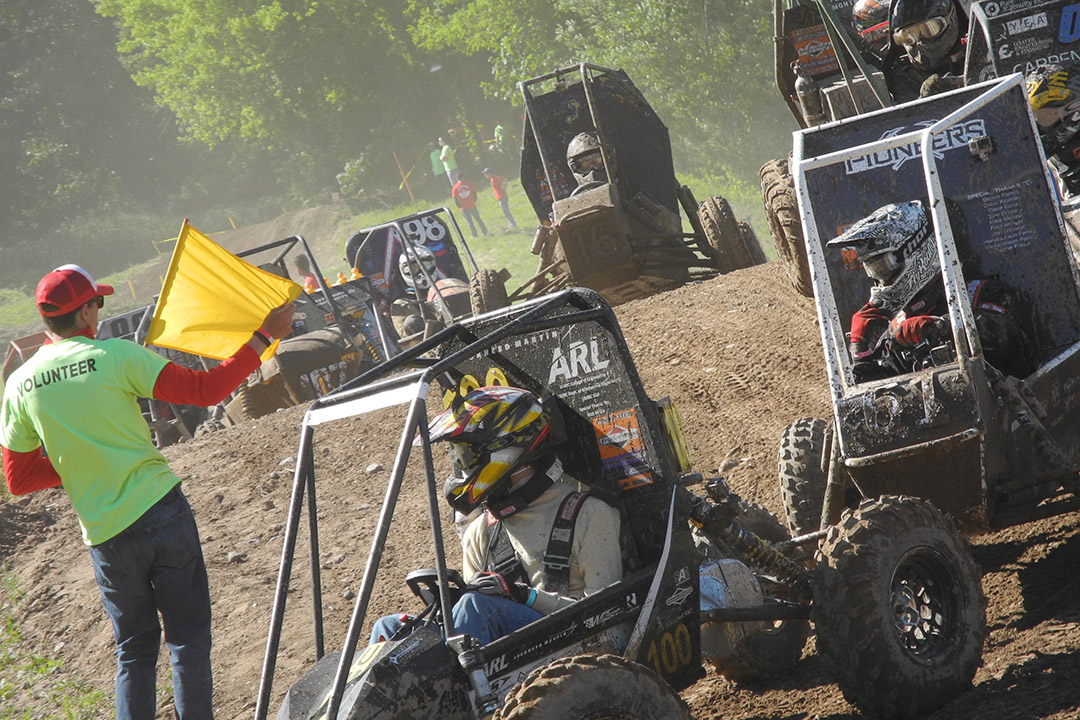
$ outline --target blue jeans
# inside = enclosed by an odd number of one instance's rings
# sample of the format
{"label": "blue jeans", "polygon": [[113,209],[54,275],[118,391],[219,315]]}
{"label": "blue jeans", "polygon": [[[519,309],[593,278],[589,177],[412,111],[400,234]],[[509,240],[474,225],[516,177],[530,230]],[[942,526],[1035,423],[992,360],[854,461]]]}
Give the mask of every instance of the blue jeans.
{"label": "blue jeans", "polygon": [[[482,646],[527,625],[543,616],[537,611],[504,597],[486,595],[471,591],[464,594],[452,609],[452,614],[456,633],[470,635]],[[401,627],[407,615],[387,615],[378,619],[373,626],[369,643],[391,638]]]}
{"label": "blue jeans", "polygon": [[196,524],[187,500],[177,486],[125,530],[106,541],[89,548],[102,602],[112,624],[116,646],[117,669],[115,683],[117,720],[146,720],[155,717],[156,664],[161,638],[160,612],[171,662],[175,713],[180,720],[208,720],[212,719],[211,620],[208,580]]}

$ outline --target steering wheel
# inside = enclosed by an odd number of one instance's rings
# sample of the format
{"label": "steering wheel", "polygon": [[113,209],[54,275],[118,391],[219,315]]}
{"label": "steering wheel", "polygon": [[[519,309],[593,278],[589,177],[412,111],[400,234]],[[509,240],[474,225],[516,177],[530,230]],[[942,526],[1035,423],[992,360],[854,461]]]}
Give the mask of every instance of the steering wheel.
{"label": "steering wheel", "polygon": [[[418,598],[428,607],[434,607],[437,613],[441,607],[441,597],[436,568],[424,568],[409,572],[405,579],[407,585]],[[449,605],[453,606],[465,591],[466,584],[458,571],[448,568],[446,572],[449,591]]]}

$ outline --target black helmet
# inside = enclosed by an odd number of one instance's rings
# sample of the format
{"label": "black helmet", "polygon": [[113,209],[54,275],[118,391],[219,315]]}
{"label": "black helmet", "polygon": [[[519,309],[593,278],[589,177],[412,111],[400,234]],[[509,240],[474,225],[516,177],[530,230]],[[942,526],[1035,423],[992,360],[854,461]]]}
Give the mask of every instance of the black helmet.
{"label": "black helmet", "polygon": [[891,7],[890,26],[893,44],[903,47],[914,65],[926,71],[934,72],[953,51],[960,39],[961,31],[956,6],[953,0],[894,0]]}
{"label": "black helmet", "polygon": [[1038,127],[1045,153],[1050,155],[1080,131],[1080,74],[1059,64],[1049,64],[1036,69],[1026,80],[1028,98]]}
{"label": "black helmet", "polygon": [[880,56],[889,41],[889,31],[890,9],[888,0],[857,0],[852,9],[852,26],[869,49]]}
{"label": "black helmet", "polygon": [[[592,182],[608,182],[608,175],[605,169],[604,157],[601,151],[601,144],[595,132],[582,132],[575,136],[568,145],[566,160],[579,185]],[[604,151],[611,166],[612,174],[614,174],[614,150],[605,146]]]}

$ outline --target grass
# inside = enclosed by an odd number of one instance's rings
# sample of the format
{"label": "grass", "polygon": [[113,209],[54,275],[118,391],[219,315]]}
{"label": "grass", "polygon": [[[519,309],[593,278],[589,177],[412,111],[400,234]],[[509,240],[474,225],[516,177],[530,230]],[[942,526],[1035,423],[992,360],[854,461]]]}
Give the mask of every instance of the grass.
{"label": "grass", "polygon": [[[36,644],[24,639],[17,621],[22,595],[13,576],[3,567],[0,582],[3,592],[0,608],[0,720],[28,720],[43,708],[48,712],[44,717],[66,720],[86,720],[103,717],[111,705],[102,691],[70,678],[62,677],[62,661],[42,654]],[[37,711],[32,711],[29,700],[32,695],[37,701]]]}

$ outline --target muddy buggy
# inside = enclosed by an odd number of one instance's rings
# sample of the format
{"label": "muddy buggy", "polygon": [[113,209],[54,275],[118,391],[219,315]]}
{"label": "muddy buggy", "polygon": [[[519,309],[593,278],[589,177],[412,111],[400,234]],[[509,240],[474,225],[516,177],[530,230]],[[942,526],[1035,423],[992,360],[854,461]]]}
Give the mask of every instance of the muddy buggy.
{"label": "muddy buggy", "polygon": [[[849,22],[855,0],[778,0],[774,5],[774,73],[777,89],[800,128],[808,128],[891,106],[892,102],[876,57],[855,37]],[[813,294],[799,213],[788,156],[769,161],[760,170],[762,199],[769,228],[778,259],[794,289],[808,298]]]}
{"label": "muddy buggy", "polygon": [[[855,35],[850,24],[853,0],[815,0],[806,3],[784,0],[775,4],[775,74],[777,87],[800,127],[804,129],[893,106],[877,58]],[[983,0],[965,5],[969,16],[964,72],[966,86],[1017,72],[1027,74],[1048,63],[1076,64],[1080,42],[1074,3],[1069,0],[1051,0],[1039,3],[1031,0]],[[789,157],[767,162],[760,170],[762,199],[776,252],[795,290],[808,297],[814,296]],[[1074,254],[1080,253],[1080,135],[1060,150],[1052,165],[1061,187],[1063,213]]]}
{"label": "muddy buggy", "polygon": [[[540,257],[536,275],[510,294],[511,301],[574,286],[592,288],[614,304],[676,287],[694,279],[762,263],[766,260],[749,224],[737,221],[726,199],[712,196],[699,205],[688,187],[680,185],[675,177],[668,130],[624,71],[581,63],[520,82],[525,111],[520,180],[540,224],[530,252]],[[579,185],[567,160],[568,147],[580,133],[589,133],[599,146],[603,164],[603,178]],[[683,233],[679,207],[686,213],[692,233]]]}
{"label": "muddy buggy", "polygon": [[[758,681],[789,671],[799,659],[807,635],[812,585],[887,584],[898,560],[919,549],[927,532],[946,545],[949,558],[958,557],[963,580],[979,585],[961,537],[931,507],[904,502],[898,517],[919,520],[883,538],[853,539],[848,554],[879,563],[874,577],[832,577],[844,570],[823,566],[816,581],[794,558],[800,552],[778,521],[759,506],[741,501],[719,477],[706,481],[704,496],[686,488],[701,477],[689,472],[688,452],[673,405],[647,397],[611,307],[594,291],[576,287],[453,324],[373,370],[312,403],[304,417],[256,711],[257,720],[267,718],[305,499],[307,506],[316,663],[286,691],[276,713],[279,720],[323,718],[589,718],[594,717],[687,718],[689,713],[675,694],[701,677],[703,658],[736,683]],[[523,387],[544,397],[562,419],[560,460],[589,490],[621,510],[628,557],[622,580],[482,647],[454,631],[450,608],[464,581],[448,564],[441,517],[446,513],[435,471],[437,454],[428,437],[429,400],[440,406],[482,383]],[[319,528],[315,467],[317,438],[349,418],[376,411],[392,413],[403,429],[345,638],[332,652],[325,651]],[[432,569],[412,571],[403,578],[418,598],[420,621],[407,637],[361,646],[373,619],[368,612],[390,530],[396,519],[413,448],[417,447],[432,539]],[[884,695],[903,710],[885,715],[908,718],[931,702],[944,702],[962,687],[909,653],[867,693]],[[946,640],[978,659],[982,625],[965,617]],[[861,611],[891,624],[893,596],[878,595],[859,606]],[[701,610],[698,581],[707,574],[724,588],[711,610]],[[893,581],[910,592],[912,617],[918,622],[921,590],[901,578]],[[870,636],[862,645],[893,655],[894,637]],[[850,664],[844,647],[832,648],[841,666]],[[832,614],[848,617],[851,607],[831,607]],[[818,645],[828,648],[833,638],[819,635]]]}
{"label": "muddy buggy", "polygon": [[447,207],[436,207],[355,231],[345,240],[344,257],[349,266],[368,279],[376,295],[376,307],[394,332],[397,344],[407,348],[458,319],[504,307],[508,304],[504,283],[510,276],[506,270],[496,271],[478,266],[452,212]]}
{"label": "muddy buggy", "polygon": [[296,235],[238,253],[239,257],[272,273],[294,280],[303,280],[291,276],[288,260],[298,255],[306,256],[318,287],[311,293],[302,292],[296,300],[293,330],[280,344],[274,356],[262,364],[236,392],[225,408],[226,417],[234,423],[259,417],[279,409],[307,402],[336,388],[362,371],[390,357],[397,349],[386,323],[375,310],[375,296],[368,278],[354,278],[332,285],[328,283],[304,238]]}
{"label": "muddy buggy", "polygon": [[[833,408],[832,422],[807,417],[788,426],[781,439],[779,467],[788,525],[795,535],[819,538],[826,565],[858,572],[856,560],[835,558],[857,538],[886,539],[898,526],[890,504],[880,496],[905,496],[952,516],[965,533],[980,533],[1079,508],[1080,426],[1080,302],[1076,273],[1020,74],[930,98],[796,133],[793,159]],[[951,327],[942,338],[916,346],[904,372],[875,380],[857,380],[846,337],[853,313],[868,300],[871,282],[850,249],[826,245],[850,225],[888,203],[927,202]],[[958,593],[960,572],[953,558],[929,541],[901,564],[908,574],[923,579],[933,601],[934,633],[905,649],[959,681],[974,672],[974,664],[954,662],[951,636],[978,612],[976,591]],[[1034,371],[1025,377],[1008,377],[987,362],[969,297],[968,282],[995,277],[1024,299],[1023,326],[1034,356]],[[818,637],[847,636],[852,646],[839,645],[842,655],[864,655],[851,673],[840,673],[840,686],[849,697],[874,681],[882,669],[859,644],[871,630],[860,612],[838,618],[815,614]],[[858,607],[859,587],[829,586],[815,600]],[[895,587],[897,629],[905,623],[907,606]],[[835,662],[835,651],[825,648],[824,655]]]}

